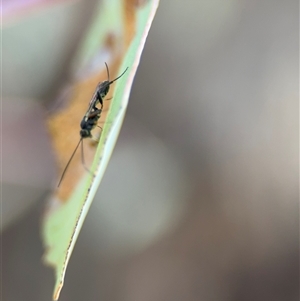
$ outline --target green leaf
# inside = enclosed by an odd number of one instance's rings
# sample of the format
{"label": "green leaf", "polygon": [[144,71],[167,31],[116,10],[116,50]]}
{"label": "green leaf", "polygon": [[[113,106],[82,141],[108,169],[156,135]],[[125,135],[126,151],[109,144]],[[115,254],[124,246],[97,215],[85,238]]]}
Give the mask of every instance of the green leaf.
{"label": "green leaf", "polygon": [[[148,1],[139,1],[142,3],[139,7],[135,7],[135,23],[134,34],[126,51],[123,56],[119,74],[127,67],[129,68],[122,78],[116,82],[113,98],[95,155],[91,169],[92,175],[87,172],[74,189],[69,199],[62,203],[54,196],[46,213],[44,218],[43,229],[43,238],[46,251],[44,255],[44,261],[54,267],[56,278],[54,290],[53,299],[57,300],[63,285],[66,269],[76,241],[85,218],[100,183],[113,150],[124,118],[132,84],[151,23],[154,17],[158,4],[158,0],[150,0]],[[124,1],[104,1],[101,13],[102,24],[97,18],[96,27],[103,28],[107,31],[116,26],[114,22],[106,23],[109,19],[119,22],[119,18],[111,18],[111,14],[114,14],[113,6],[119,13],[121,5],[124,5]],[[79,64],[83,65],[87,62],[84,52],[90,58],[97,47],[91,38],[89,34],[79,60]],[[109,15],[104,16],[102,12],[106,12]],[[91,30],[95,31],[95,25]]]}

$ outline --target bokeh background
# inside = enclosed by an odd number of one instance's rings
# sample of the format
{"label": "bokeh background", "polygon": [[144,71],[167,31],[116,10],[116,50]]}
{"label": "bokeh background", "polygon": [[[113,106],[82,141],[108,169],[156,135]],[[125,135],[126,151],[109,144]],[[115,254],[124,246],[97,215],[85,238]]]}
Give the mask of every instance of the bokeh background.
{"label": "bokeh background", "polygon": [[[69,264],[60,300],[161,301],[197,300],[294,301],[299,300],[299,18],[299,1],[202,0],[198,1],[162,0],[149,35],[133,87],[125,122],[106,174],[83,227]],[[18,14],[13,6],[4,6],[4,23],[2,37],[2,236],[2,298],[9,301],[50,300],[54,282],[53,271],[40,263],[43,251],[39,232],[43,210],[55,177],[55,160],[44,123],[49,105],[68,74],[68,65],[88,26],[96,1],[54,1],[45,6],[37,6]]]}

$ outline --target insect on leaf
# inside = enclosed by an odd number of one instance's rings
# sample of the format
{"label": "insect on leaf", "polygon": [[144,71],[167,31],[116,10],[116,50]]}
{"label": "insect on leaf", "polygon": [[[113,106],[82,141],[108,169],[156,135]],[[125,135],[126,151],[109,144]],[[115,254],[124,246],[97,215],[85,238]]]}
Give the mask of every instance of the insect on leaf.
{"label": "insect on leaf", "polygon": [[[114,78],[119,75],[128,67],[127,72],[118,80],[114,84],[114,92],[105,121],[101,126],[103,128],[97,148],[94,152],[93,161],[89,173],[82,169],[79,158],[70,164],[70,169],[77,164],[81,169],[81,173],[67,171],[61,186],[52,198],[47,211],[44,216],[42,234],[45,247],[44,261],[55,269],[56,280],[54,288],[53,299],[57,300],[63,285],[67,266],[76,241],[85,218],[102,178],[118,136],[124,118],[132,83],[136,72],[149,29],[158,5],[158,0],[140,1],[108,1],[101,1],[101,13],[96,19],[77,62],[77,68],[81,69],[88,64],[96,50],[110,50],[105,35],[109,37],[116,28],[123,27],[124,31],[122,38],[124,51],[111,55],[111,61],[114,61],[112,70],[114,70]],[[77,127],[74,136],[66,134],[71,139],[67,141],[56,122],[49,121],[49,127],[56,144],[61,145],[57,141],[62,140],[69,147],[69,151],[59,151],[65,155],[62,161],[67,162],[67,156],[71,155],[70,143],[75,147],[79,140],[79,126],[82,116],[78,120],[74,117],[77,123]],[[80,109],[83,115],[88,107],[90,99],[83,100],[81,96],[79,101],[73,104],[72,107],[85,105],[85,109]],[[100,44],[95,43],[91,37],[96,33],[100,35]],[[114,24],[119,22],[123,12],[124,24]],[[70,181],[74,175],[78,175],[78,179]],[[61,116],[62,122],[66,122],[66,116]],[[65,187],[67,192],[62,193]],[[98,32],[101,27],[103,32]]]}

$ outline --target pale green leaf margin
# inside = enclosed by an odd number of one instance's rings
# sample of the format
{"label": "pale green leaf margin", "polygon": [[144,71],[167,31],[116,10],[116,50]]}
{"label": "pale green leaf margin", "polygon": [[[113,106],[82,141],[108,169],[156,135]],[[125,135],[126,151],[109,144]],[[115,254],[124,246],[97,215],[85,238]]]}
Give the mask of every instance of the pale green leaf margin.
{"label": "pale green leaf margin", "polygon": [[111,155],[115,144],[124,118],[132,84],[140,59],[141,54],[153,19],[158,5],[159,0],[150,0],[137,11],[136,34],[125,56],[121,67],[120,72],[129,66],[129,69],[122,78],[122,80],[116,82],[114,97],[97,149],[91,171],[97,176],[93,177],[88,174],[79,184],[70,198],[64,205],[58,204],[58,208],[53,208],[49,209],[44,219],[43,230],[43,237],[46,250],[44,257],[45,262],[53,266],[56,276],[56,281],[53,295],[53,299],[57,300],[63,285],[67,265],[84,220],[98,188]]}

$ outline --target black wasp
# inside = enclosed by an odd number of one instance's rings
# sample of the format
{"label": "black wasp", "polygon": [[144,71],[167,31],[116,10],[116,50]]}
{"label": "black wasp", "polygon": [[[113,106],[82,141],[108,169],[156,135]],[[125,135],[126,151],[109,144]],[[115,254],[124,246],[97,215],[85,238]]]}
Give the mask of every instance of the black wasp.
{"label": "black wasp", "polygon": [[[80,132],[80,139],[67,164],[63,172],[59,182],[57,187],[59,187],[63,179],[68,167],[74,156],[80,144],[81,146],[81,159],[82,163],[86,170],[90,172],[85,165],[83,151],[83,138],[92,138],[91,131],[95,128],[100,117],[103,109],[103,100],[109,91],[110,85],[124,75],[128,68],[128,66],[121,75],[111,81],[109,79],[109,70],[107,64],[105,63],[106,68],[107,72],[108,80],[99,83],[96,88],[93,96],[89,104],[89,107],[80,124],[81,129]],[[100,104],[100,108],[96,107]],[[103,129],[98,126],[101,130]]]}

